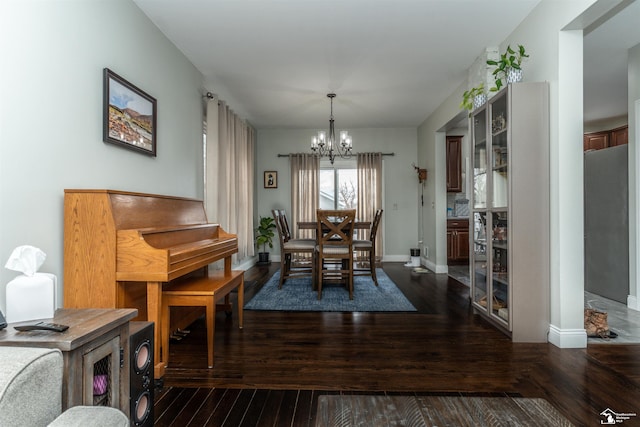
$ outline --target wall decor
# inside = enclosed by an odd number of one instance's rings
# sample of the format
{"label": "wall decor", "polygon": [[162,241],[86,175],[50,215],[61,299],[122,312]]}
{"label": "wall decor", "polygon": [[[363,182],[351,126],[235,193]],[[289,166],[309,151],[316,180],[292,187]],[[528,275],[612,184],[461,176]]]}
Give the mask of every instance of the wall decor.
{"label": "wall decor", "polygon": [[156,99],[141,90],[107,68],[105,67],[103,75],[104,92],[103,97],[103,141],[121,146],[156,157],[157,150],[156,129]]}
{"label": "wall decor", "polygon": [[264,174],[264,188],[277,188],[277,171],[265,171]]}

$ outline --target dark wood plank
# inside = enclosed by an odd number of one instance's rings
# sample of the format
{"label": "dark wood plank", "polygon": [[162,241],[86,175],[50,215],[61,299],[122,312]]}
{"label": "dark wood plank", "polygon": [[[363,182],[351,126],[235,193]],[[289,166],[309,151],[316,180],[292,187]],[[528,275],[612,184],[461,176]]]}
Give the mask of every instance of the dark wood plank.
{"label": "dark wood plank", "polygon": [[241,423],[237,424],[240,427],[254,427],[260,425],[268,425],[263,419],[262,417],[266,401],[269,395],[269,390],[263,390],[255,390],[250,402],[242,419]]}
{"label": "dark wood plank", "polygon": [[309,427],[315,426],[315,420],[317,405],[316,406],[317,399],[317,395],[315,392],[306,390],[300,390],[299,394],[292,426]]}
{"label": "dark wood plank", "polygon": [[195,395],[198,389],[189,388],[185,389],[181,389],[180,392],[172,402],[172,403],[162,415],[159,420],[156,419],[155,425],[162,426],[183,425],[187,423],[176,423],[177,419],[181,418],[180,416],[184,414],[184,409]]}
{"label": "dark wood plank", "polygon": [[236,427],[240,426],[255,394],[256,394],[257,390],[251,389],[241,389],[233,405],[228,412],[226,417],[220,427]]}
{"label": "dark wood plank", "polygon": [[169,425],[182,427],[189,425],[194,417],[194,415],[200,413],[201,408],[208,397],[212,393],[213,389],[207,388],[200,388],[198,389],[190,389],[193,391],[190,395],[186,395],[182,398],[180,403],[176,402],[176,405],[172,405],[179,409],[177,414],[173,415],[167,411],[163,418],[172,419]]}
{"label": "dark wood plank", "polygon": [[[215,368],[201,369],[206,360],[205,329],[201,319],[192,325],[190,336],[170,346],[172,365],[165,374],[165,387],[188,388],[215,388],[217,403],[208,402],[195,415],[190,425],[221,425],[227,418],[259,426],[262,416],[266,425],[287,426],[315,426],[318,395],[330,393],[435,396],[503,396],[543,398],[576,425],[593,425],[601,423],[599,413],[608,408],[618,412],[637,412],[637,403],[640,399],[640,345],[591,345],[586,349],[560,349],[550,344],[516,344],[473,312],[469,305],[469,288],[442,274],[415,274],[399,263],[386,263],[383,269],[417,309],[417,313],[321,313],[245,311],[244,329],[238,331],[236,313],[228,318],[221,312],[217,318]],[[245,294],[245,301],[249,300],[278,268],[277,263],[267,267],[255,267],[245,272],[245,279],[257,282]],[[156,409],[162,416],[170,404],[167,392],[156,395]],[[251,406],[253,397],[260,390],[280,391],[277,395],[267,394],[265,400],[254,399],[253,404],[263,406],[261,412]],[[239,388],[248,390],[241,400]]]}
{"label": "dark wood plank", "polygon": [[278,420],[281,414],[281,408],[283,407],[287,408],[292,406],[290,405],[283,405],[283,401],[286,392],[283,390],[268,390],[267,393],[261,412],[258,417],[248,417],[244,418],[252,424],[245,424],[248,425],[256,425],[273,426],[277,425]]}
{"label": "dark wood plank", "polygon": [[209,392],[203,401],[197,412],[194,413],[189,423],[184,425],[186,427],[197,427],[206,425],[210,418],[211,418],[217,413],[216,410],[222,401],[226,391],[225,389],[220,389],[216,388],[214,389],[208,389]]}
{"label": "dark wood plank", "polygon": [[294,425],[293,420],[298,404],[300,392],[297,390],[284,390],[283,393],[281,404],[278,410],[278,416],[274,424],[266,424],[268,425],[272,425],[275,427],[289,427]]}
{"label": "dark wood plank", "polygon": [[159,426],[163,426],[170,425],[173,420],[170,414],[175,413],[175,408],[181,407],[181,396],[185,390],[181,388],[170,388],[159,393],[156,393],[154,400],[154,418],[155,422],[154,425]]}
{"label": "dark wood plank", "polygon": [[240,393],[240,389],[230,389],[225,391],[223,395],[220,399],[214,411],[210,415],[204,425],[211,427],[218,427],[222,426],[228,415],[233,408]]}

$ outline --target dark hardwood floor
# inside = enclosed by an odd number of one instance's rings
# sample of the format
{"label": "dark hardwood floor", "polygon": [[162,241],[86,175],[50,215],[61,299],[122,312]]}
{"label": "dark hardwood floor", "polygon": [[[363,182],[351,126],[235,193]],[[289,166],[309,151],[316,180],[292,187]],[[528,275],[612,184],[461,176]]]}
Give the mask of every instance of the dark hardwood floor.
{"label": "dark hardwood floor", "polygon": [[[195,322],[187,338],[170,344],[170,363],[164,379],[164,388],[155,391],[155,426],[280,426],[314,426],[317,395],[331,393],[365,393],[437,394],[539,397],[545,399],[576,425],[600,425],[600,413],[608,408],[619,413],[639,413],[625,422],[625,427],[640,424],[640,345],[591,345],[586,349],[560,349],[550,344],[516,344],[473,312],[468,299],[469,289],[446,275],[416,274],[399,263],[386,263],[383,269],[419,311],[412,313],[308,313],[244,311],[244,330],[238,330],[236,312],[229,319],[222,313],[217,314],[215,342],[215,368],[206,370],[206,343],[203,321]],[[257,282],[245,291],[245,302],[251,298],[279,266],[273,264],[269,267],[254,267],[246,272],[244,280]]]}

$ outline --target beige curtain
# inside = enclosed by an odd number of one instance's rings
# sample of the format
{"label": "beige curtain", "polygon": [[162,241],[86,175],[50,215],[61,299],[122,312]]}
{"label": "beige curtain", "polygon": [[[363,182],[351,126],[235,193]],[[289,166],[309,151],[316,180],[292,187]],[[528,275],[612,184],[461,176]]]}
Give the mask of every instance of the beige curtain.
{"label": "beige curtain", "polygon": [[232,111],[225,102],[214,99],[207,102],[206,171],[205,196],[209,222],[219,223],[224,230],[238,235],[238,253],[234,257],[234,263],[254,256],[253,227],[254,161],[255,130]]}
{"label": "beige curtain", "polygon": [[[357,176],[358,194],[357,215],[359,220],[366,221],[373,221],[376,210],[382,208],[382,153],[357,153]],[[381,230],[379,228],[376,238],[376,258],[381,259],[383,250]],[[368,238],[368,231],[364,230],[358,230],[358,238],[363,239]]]}
{"label": "beige curtain", "polygon": [[319,192],[319,178],[320,162],[317,156],[310,154],[299,153],[299,154],[289,154],[291,177],[291,227],[293,236],[300,238],[315,238],[314,230],[298,230],[297,225],[297,221],[316,221],[316,210],[318,206]]}

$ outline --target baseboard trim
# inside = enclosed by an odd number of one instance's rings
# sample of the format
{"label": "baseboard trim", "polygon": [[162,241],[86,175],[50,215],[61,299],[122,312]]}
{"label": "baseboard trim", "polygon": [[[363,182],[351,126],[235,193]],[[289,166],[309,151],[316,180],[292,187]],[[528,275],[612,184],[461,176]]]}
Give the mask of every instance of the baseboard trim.
{"label": "baseboard trim", "polygon": [[422,264],[428,269],[438,274],[447,274],[448,272],[448,266],[446,265],[438,265],[427,259],[423,257],[421,259]]}
{"label": "baseboard trim", "polygon": [[241,270],[245,271],[249,269],[255,265],[257,261],[257,258],[253,257],[249,258],[247,258],[240,263],[238,264],[233,265],[233,269],[237,270]]}
{"label": "baseboard trim", "polygon": [[399,262],[406,263],[410,261],[410,257],[406,255],[384,255],[382,259],[382,262]]}
{"label": "baseboard trim", "polygon": [[585,329],[561,329],[551,324],[548,336],[548,341],[552,344],[559,348],[587,348],[587,337]]}
{"label": "baseboard trim", "polygon": [[640,311],[640,307],[638,298],[637,297],[632,295],[628,295],[627,300],[627,307],[630,309],[637,310],[635,311]]}

